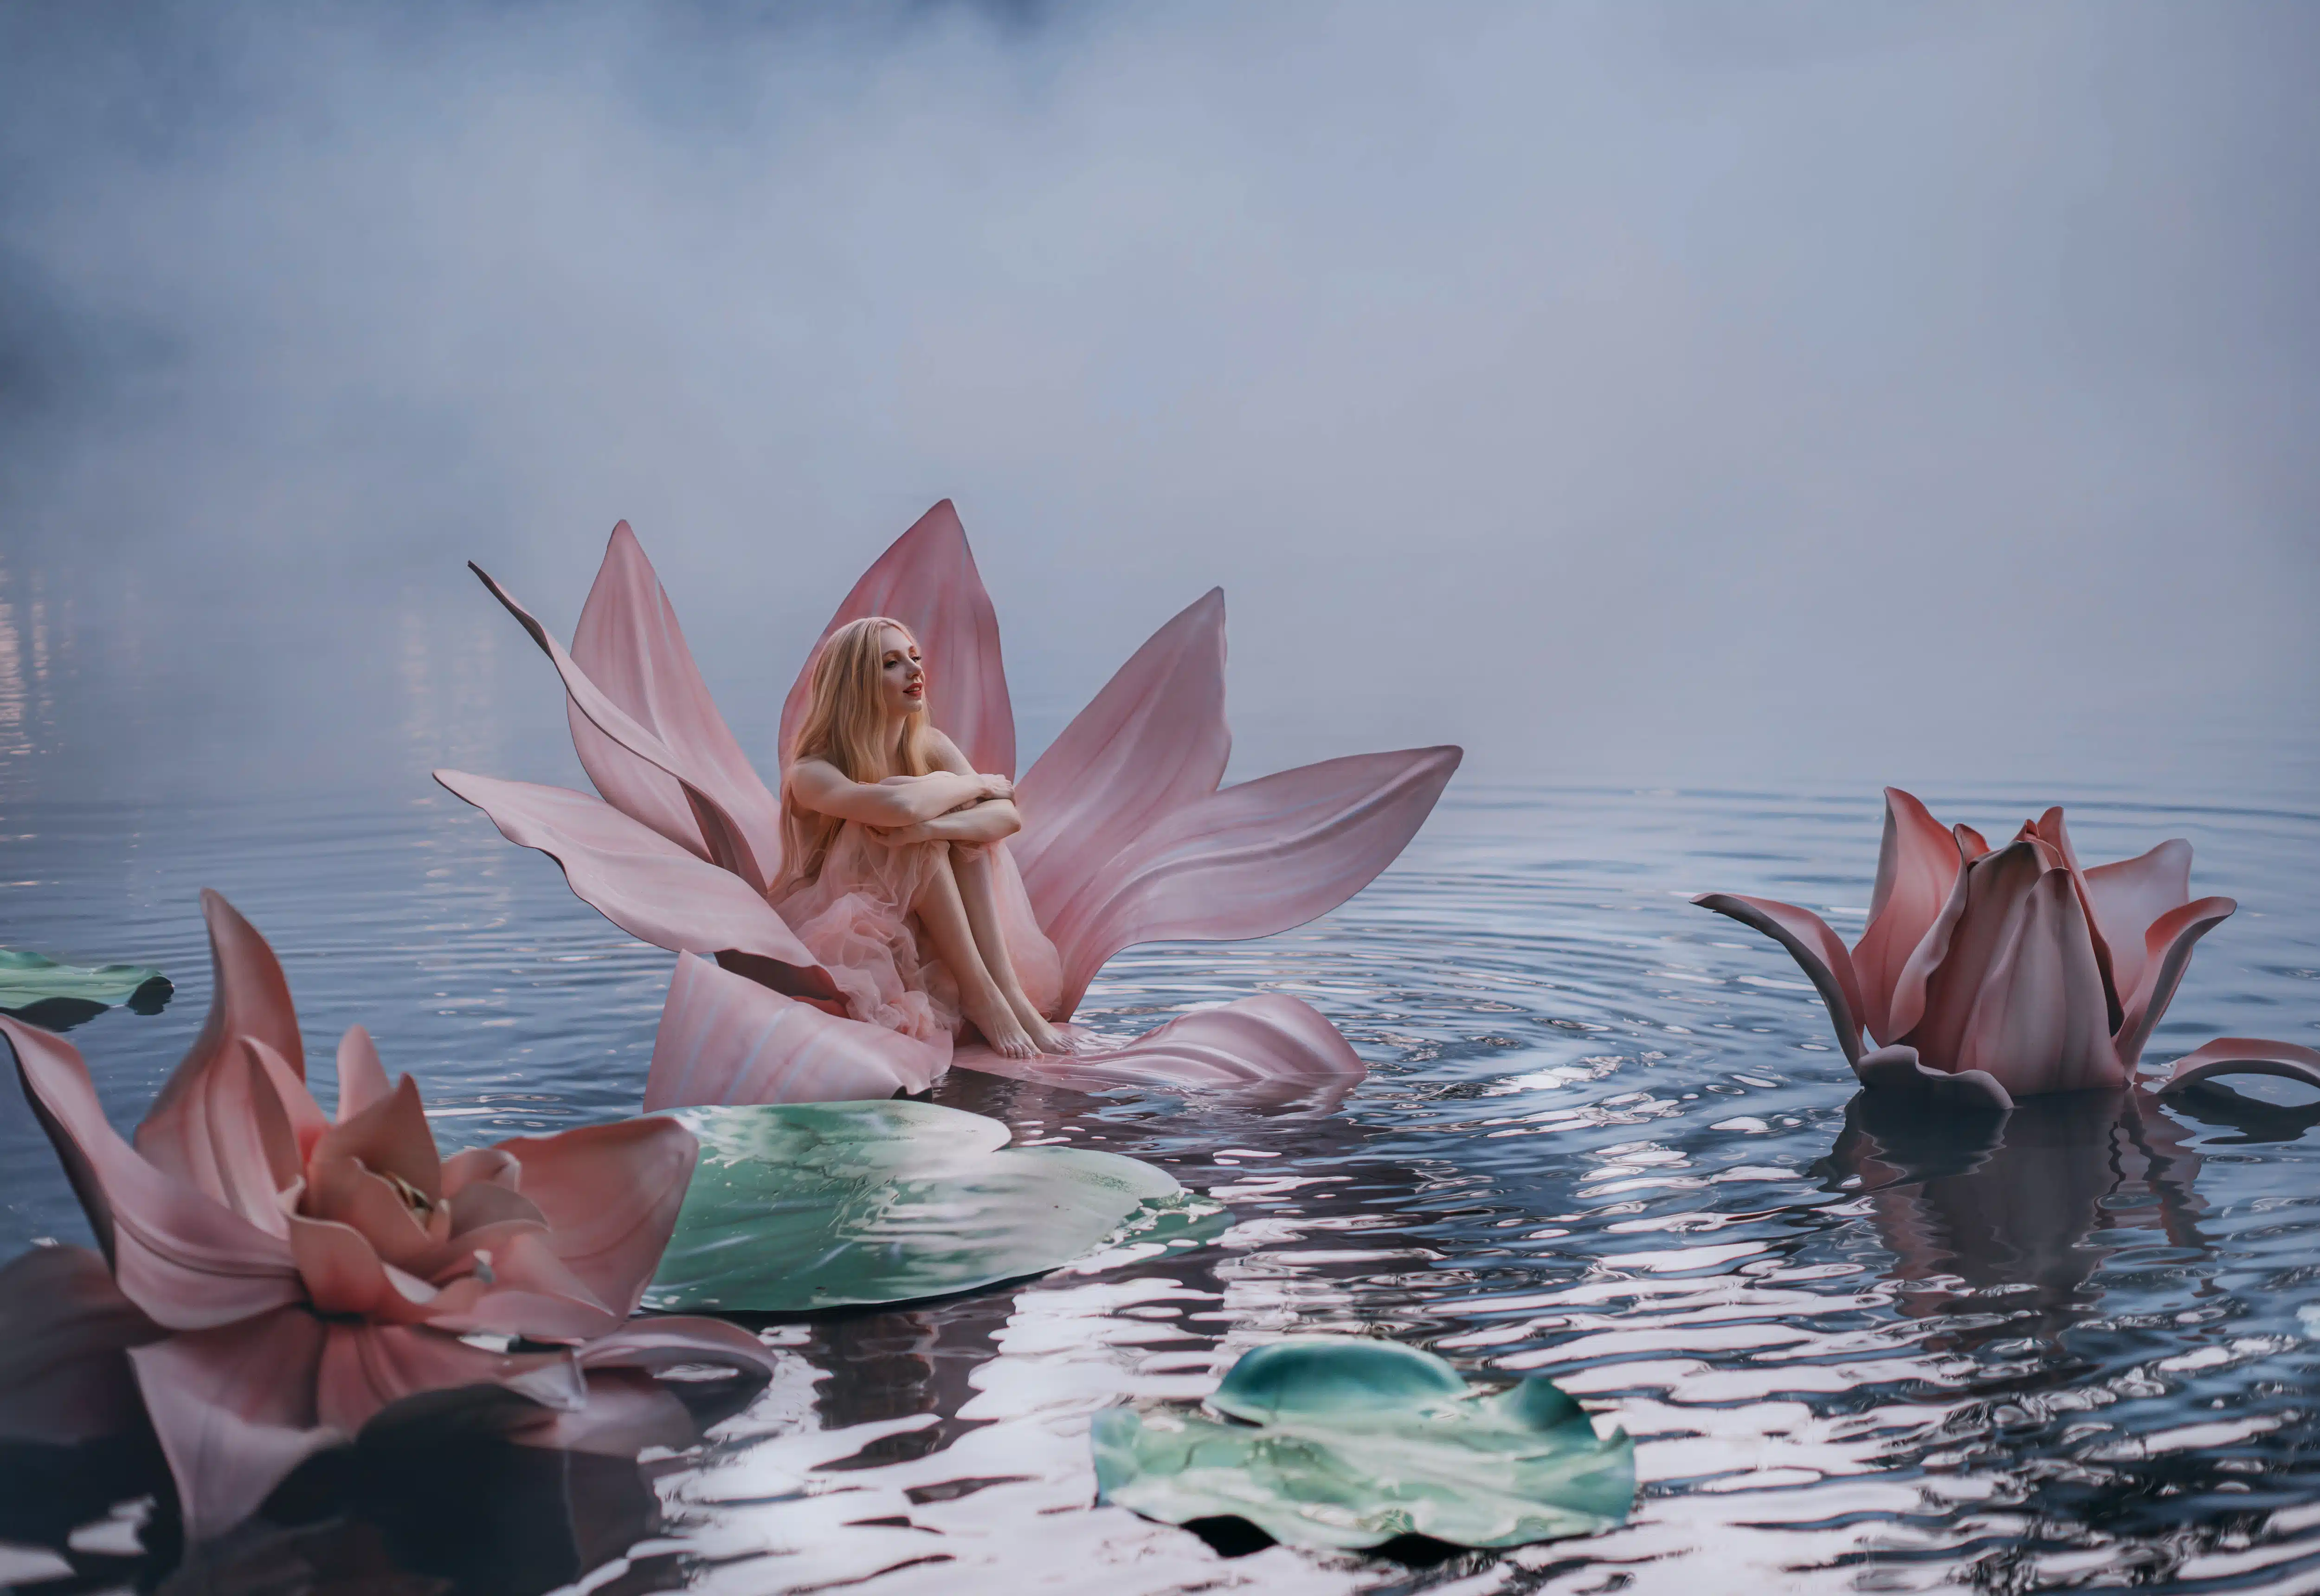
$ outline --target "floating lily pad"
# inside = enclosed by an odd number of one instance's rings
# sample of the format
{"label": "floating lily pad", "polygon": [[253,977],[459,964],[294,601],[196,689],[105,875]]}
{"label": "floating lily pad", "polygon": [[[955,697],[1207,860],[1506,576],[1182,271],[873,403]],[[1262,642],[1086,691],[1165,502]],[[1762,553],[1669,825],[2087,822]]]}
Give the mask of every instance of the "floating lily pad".
{"label": "floating lily pad", "polygon": [[114,1005],[125,1004],[140,1013],[158,1013],[174,993],[171,984],[157,968],[122,964],[90,966],[64,964],[33,952],[0,949],[0,1010],[52,1029],[67,1029]]}
{"label": "floating lily pad", "polygon": [[1444,1359],[1399,1344],[1349,1337],[1287,1340],[1252,1351],[1236,1364],[1208,1404],[1221,1419],[1159,1407],[1110,1409],[1096,1414],[1092,1432],[1100,1498],[1169,1524],[1226,1517],[1243,1519],[1283,1543],[1344,1548],[1371,1547],[1409,1534],[1473,1547],[1502,1547],[1600,1531],[1624,1523],[1634,1499],[1633,1444],[1622,1430],[1602,1440],[1580,1406],[1542,1376],[1494,1393],[1471,1385]]}
{"label": "floating lily pad", "polygon": [[671,1240],[644,1305],[660,1310],[792,1312],[936,1297],[1049,1272],[1111,1242],[1181,1244],[1197,1238],[1204,1220],[1223,1211],[1188,1195],[1165,1172],[1127,1156],[1060,1147],[1009,1147],[1010,1128],[985,1117],[907,1099],[874,1102],[689,1108],[674,1114],[701,1139],[701,1156]]}

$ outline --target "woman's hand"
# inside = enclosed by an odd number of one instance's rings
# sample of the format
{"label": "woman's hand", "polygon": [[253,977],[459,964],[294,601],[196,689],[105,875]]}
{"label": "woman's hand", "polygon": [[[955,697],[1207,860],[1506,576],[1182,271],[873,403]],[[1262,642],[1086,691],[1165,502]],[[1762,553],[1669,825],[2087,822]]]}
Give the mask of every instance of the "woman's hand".
{"label": "woman's hand", "polygon": [[1007,776],[996,775],[982,775],[978,773],[982,787],[982,801],[1011,801],[1015,792],[1015,783]]}

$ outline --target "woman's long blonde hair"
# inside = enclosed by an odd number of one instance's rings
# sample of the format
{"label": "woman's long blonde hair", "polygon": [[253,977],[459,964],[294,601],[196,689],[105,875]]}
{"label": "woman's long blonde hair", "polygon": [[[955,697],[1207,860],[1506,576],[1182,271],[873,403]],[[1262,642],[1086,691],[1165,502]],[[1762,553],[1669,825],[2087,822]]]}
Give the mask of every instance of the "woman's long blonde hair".
{"label": "woman's long blonde hair", "polygon": [[[812,664],[809,703],[790,756],[790,763],[807,758],[822,758],[852,781],[873,784],[895,775],[922,775],[935,768],[928,748],[931,728],[926,700],[906,715],[898,739],[889,735],[883,703],[883,637],[891,628],[916,647],[911,629],[889,617],[873,616],[847,622],[823,642]],[[782,798],[785,884],[794,885],[816,880],[843,821],[835,817],[798,809],[784,781]]]}

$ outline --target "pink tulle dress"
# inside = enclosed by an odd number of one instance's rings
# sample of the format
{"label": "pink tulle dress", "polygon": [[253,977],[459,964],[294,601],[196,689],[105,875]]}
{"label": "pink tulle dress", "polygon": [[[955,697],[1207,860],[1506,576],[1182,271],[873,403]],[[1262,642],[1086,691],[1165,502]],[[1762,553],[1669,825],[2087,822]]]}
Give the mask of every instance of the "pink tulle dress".
{"label": "pink tulle dress", "polygon": [[[818,876],[773,898],[772,905],[838,985],[851,1017],[929,1042],[956,1037],[962,1024],[957,984],[953,974],[923,941],[911,908],[933,869],[942,867],[952,844],[938,841],[890,846],[860,824],[847,822],[834,839]],[[1062,969],[1053,944],[1038,928],[1009,849],[993,843],[994,897],[1009,953],[1028,997],[1045,1012],[1060,996]]]}

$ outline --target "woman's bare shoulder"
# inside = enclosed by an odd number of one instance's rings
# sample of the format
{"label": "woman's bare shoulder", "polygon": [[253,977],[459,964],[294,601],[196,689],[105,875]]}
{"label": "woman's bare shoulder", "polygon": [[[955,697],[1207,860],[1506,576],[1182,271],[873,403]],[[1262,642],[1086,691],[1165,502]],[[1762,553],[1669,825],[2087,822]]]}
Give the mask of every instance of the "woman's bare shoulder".
{"label": "woman's bare shoulder", "polygon": [[930,759],[938,769],[962,775],[976,774],[962,752],[948,736],[938,729],[929,727],[926,745]]}
{"label": "woman's bare shoulder", "polygon": [[785,774],[784,785],[793,788],[827,788],[833,783],[843,783],[846,779],[834,765],[820,757],[804,757],[794,760]]}

